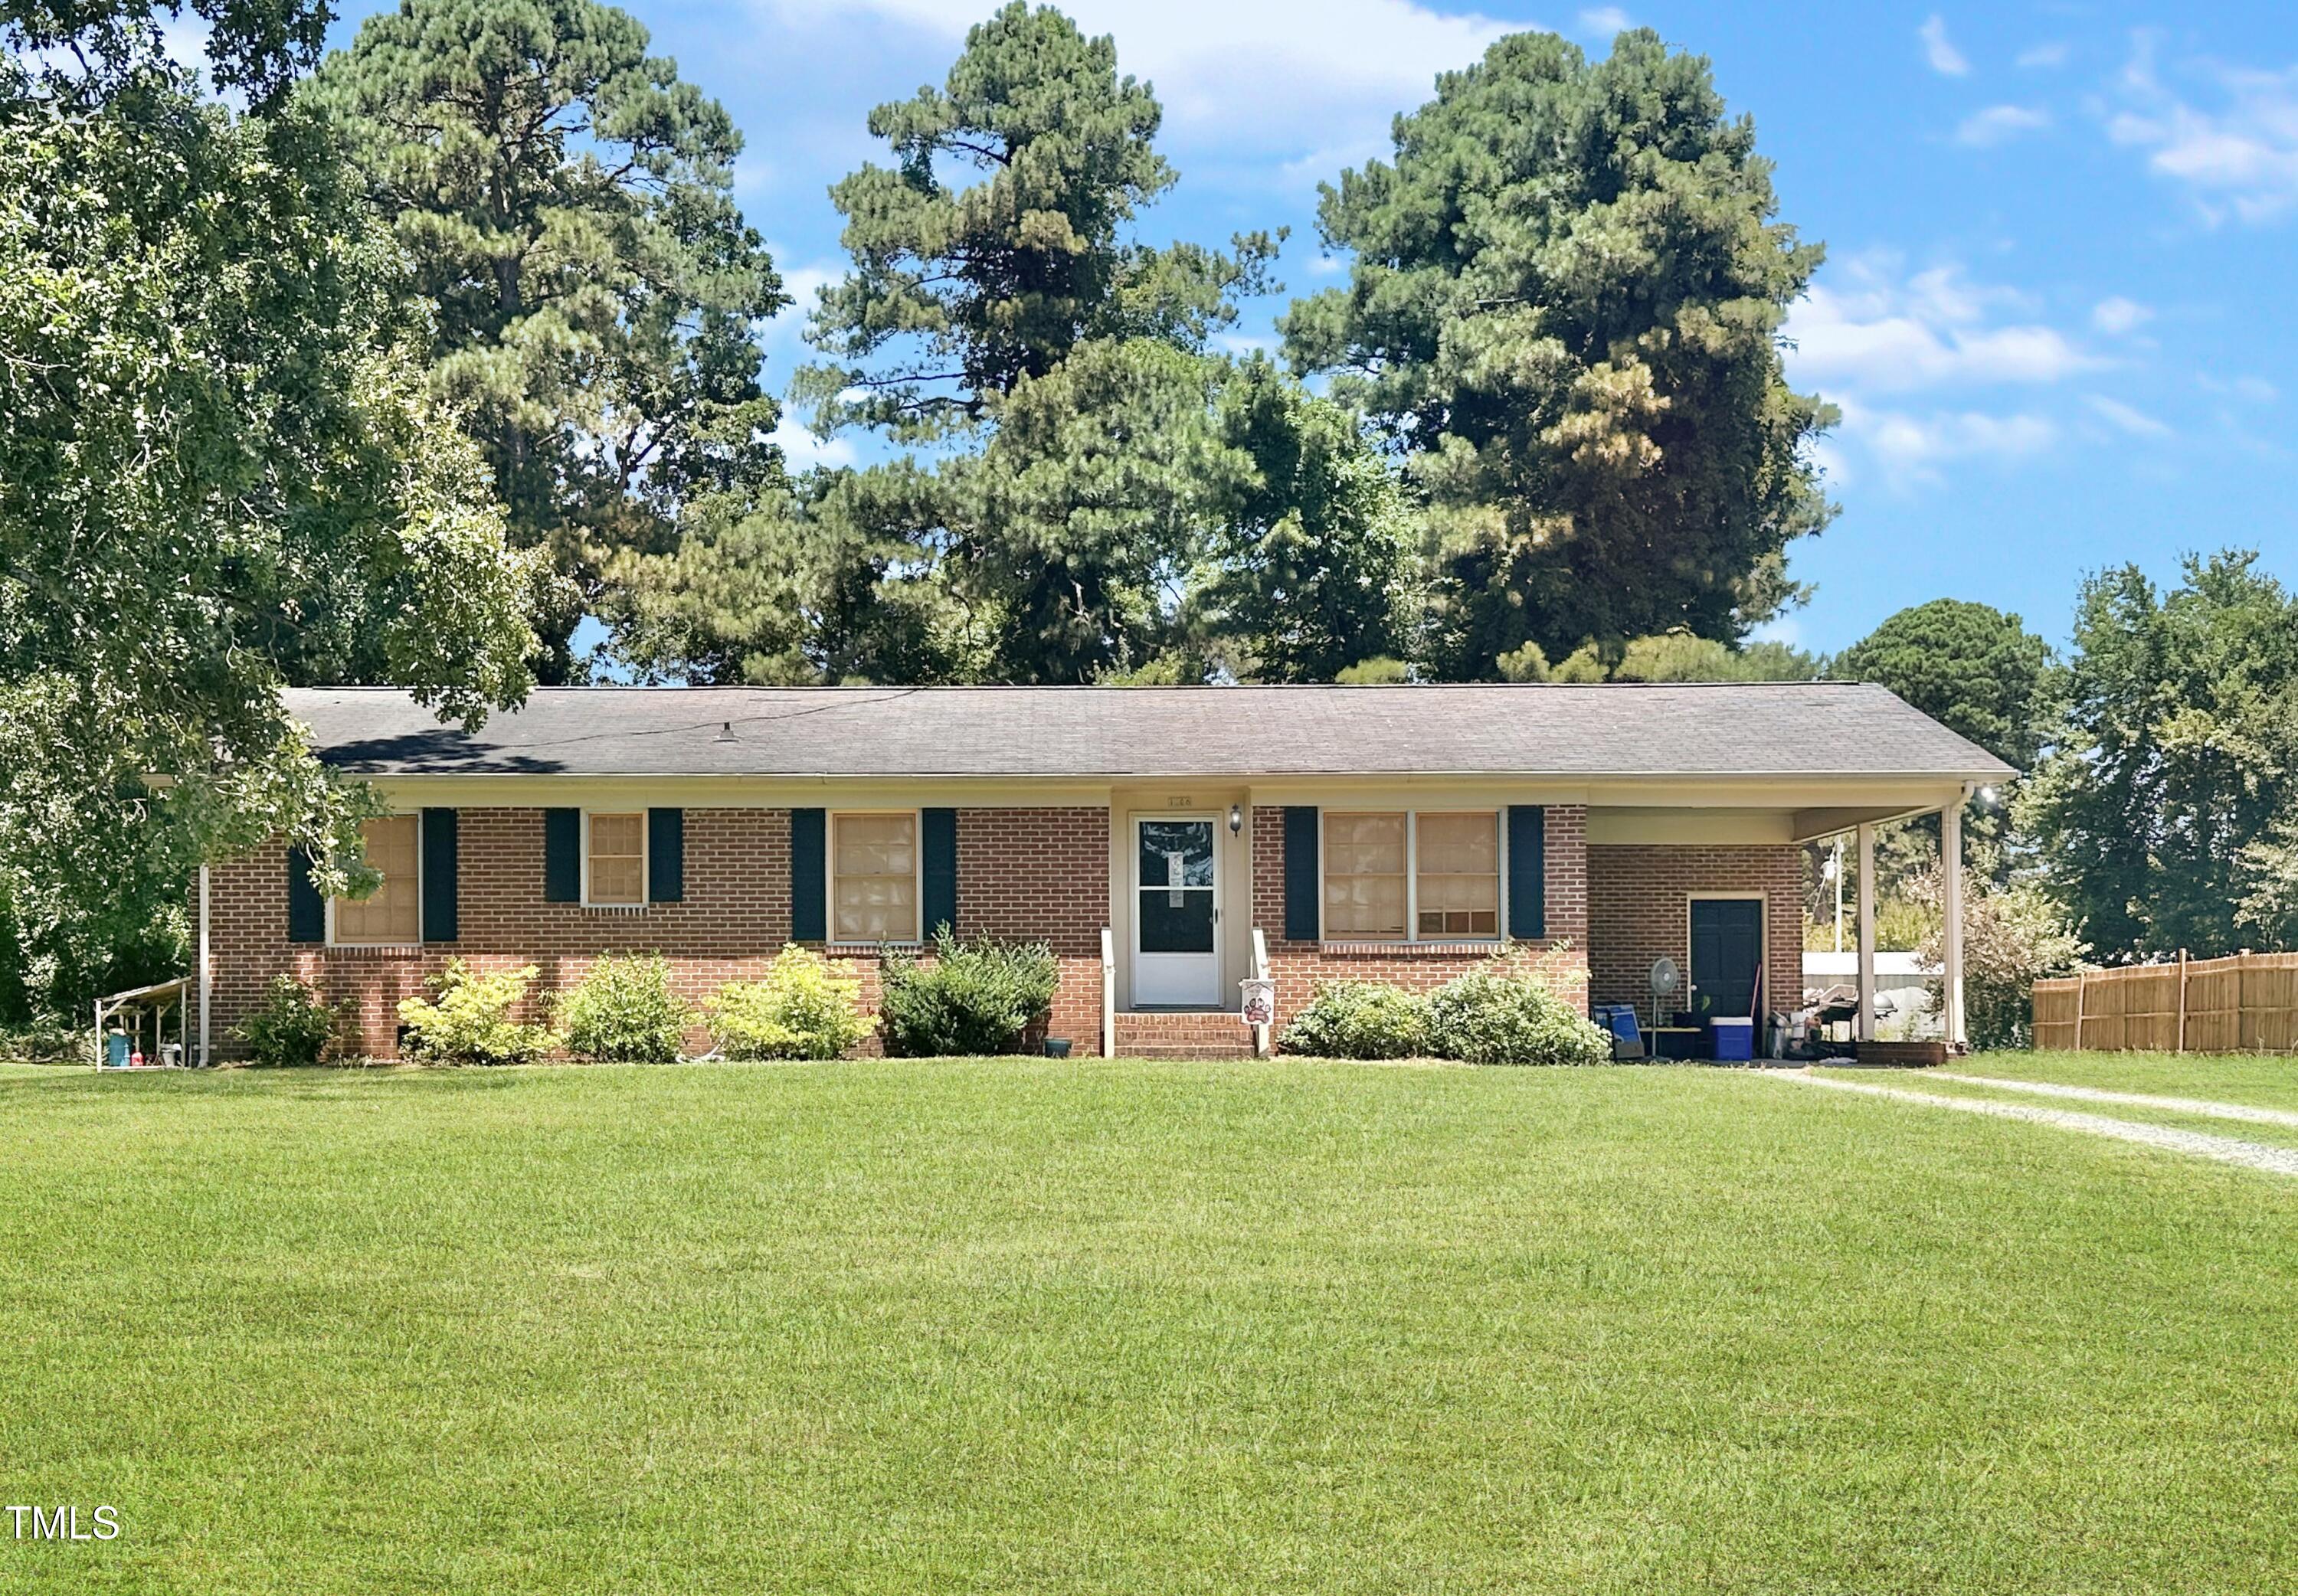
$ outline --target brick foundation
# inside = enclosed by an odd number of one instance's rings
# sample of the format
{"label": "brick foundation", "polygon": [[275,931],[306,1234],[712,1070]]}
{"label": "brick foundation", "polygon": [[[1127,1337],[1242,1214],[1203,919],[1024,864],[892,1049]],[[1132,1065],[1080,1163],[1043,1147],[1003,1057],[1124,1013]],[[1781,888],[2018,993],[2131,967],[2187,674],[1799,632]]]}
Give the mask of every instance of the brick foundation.
{"label": "brick foundation", "polygon": [[1801,860],[1793,845],[1713,846],[1601,845],[1587,848],[1591,1000],[1633,1004],[1647,1017],[1650,1012],[1649,973],[1653,961],[1665,955],[1688,971],[1689,903],[1692,892],[1761,892],[1766,897],[1765,1012],[1799,1005],[1802,993]]}
{"label": "brick foundation", "polygon": [[[273,976],[291,973],[350,1012],[345,1046],[373,1058],[397,1055],[397,1002],[425,994],[425,982],[457,956],[480,971],[539,967],[522,1019],[544,1018],[549,995],[577,983],[599,955],[659,952],[669,960],[674,992],[695,1005],[728,980],[758,978],[791,933],[789,813],[781,809],[696,808],[686,810],[684,900],[624,912],[543,902],[542,809],[467,807],[459,814],[458,941],[414,948],[343,948],[287,942],[285,849],[276,844],[211,871],[212,1038],[219,1057],[240,1054],[228,1030],[259,1005]],[[1047,939],[1062,969],[1049,1030],[1076,1038],[1080,1054],[1098,1046],[1100,1006],[1099,931],[1108,920],[1107,811],[1098,807],[960,810],[958,933]],[[863,974],[864,1003],[875,1007],[879,971],[875,950],[837,950]],[[699,1026],[689,1034],[690,1047],[707,1046]]]}

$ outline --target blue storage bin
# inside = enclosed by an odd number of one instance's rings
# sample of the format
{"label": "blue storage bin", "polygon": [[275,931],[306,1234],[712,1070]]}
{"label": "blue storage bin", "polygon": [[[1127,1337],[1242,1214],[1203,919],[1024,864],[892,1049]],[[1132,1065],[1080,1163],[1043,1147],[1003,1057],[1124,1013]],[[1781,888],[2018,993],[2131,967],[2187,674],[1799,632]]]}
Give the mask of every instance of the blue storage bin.
{"label": "blue storage bin", "polygon": [[1715,1059],[1720,1062],[1751,1062],[1754,1056],[1753,1046],[1754,1022],[1751,1018],[1715,1018],[1711,1021]]}
{"label": "blue storage bin", "polygon": [[131,1048],[130,1039],[125,1033],[111,1032],[105,1038],[107,1065],[116,1068],[127,1068],[129,1063]]}

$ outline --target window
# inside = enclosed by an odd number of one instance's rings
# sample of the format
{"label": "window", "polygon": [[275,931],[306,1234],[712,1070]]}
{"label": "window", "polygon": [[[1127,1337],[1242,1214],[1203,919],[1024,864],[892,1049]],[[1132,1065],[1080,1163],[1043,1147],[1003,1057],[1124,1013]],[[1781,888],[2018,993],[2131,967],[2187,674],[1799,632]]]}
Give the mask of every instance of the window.
{"label": "window", "polygon": [[395,946],[417,944],[421,941],[418,817],[410,815],[373,818],[361,823],[366,863],[382,874],[381,886],[365,899],[336,898],[332,903],[333,940],[340,946]]}
{"label": "window", "polygon": [[1324,936],[1337,940],[1404,940],[1497,939],[1500,934],[1500,849],[1498,813],[1418,813],[1408,811],[1374,814],[1327,813],[1324,821]]}
{"label": "window", "polygon": [[912,942],[917,939],[917,815],[913,811],[886,814],[841,814],[831,816],[831,933],[833,942]]}
{"label": "window", "polygon": [[1425,814],[1418,816],[1415,853],[1417,923],[1420,939],[1496,939],[1499,929],[1500,865],[1498,817],[1496,813],[1475,814]]}
{"label": "window", "polygon": [[1408,832],[1409,816],[1405,814],[1327,814],[1325,823],[1325,933],[1335,939],[1404,939],[1407,923]]}
{"label": "window", "polygon": [[587,816],[588,834],[585,903],[600,906],[632,906],[644,904],[646,883],[646,817],[643,812],[613,814],[594,812]]}

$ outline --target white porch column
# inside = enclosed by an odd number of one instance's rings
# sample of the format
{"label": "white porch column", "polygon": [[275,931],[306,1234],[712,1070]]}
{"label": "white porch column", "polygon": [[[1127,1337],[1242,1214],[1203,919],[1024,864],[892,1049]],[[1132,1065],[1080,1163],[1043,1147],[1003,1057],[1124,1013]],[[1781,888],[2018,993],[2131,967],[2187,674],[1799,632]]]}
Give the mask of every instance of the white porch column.
{"label": "white porch column", "polygon": [[1967,1040],[1964,1019],[1962,829],[1962,805],[1960,801],[1941,810],[1943,947],[1945,1015],[1947,1043],[1955,1046]]}
{"label": "white porch column", "polygon": [[197,983],[199,1018],[198,1066],[205,1068],[211,1064],[210,1016],[212,980],[210,938],[211,911],[211,876],[209,865],[201,864],[198,873]]}
{"label": "white porch column", "polygon": [[1874,828],[1872,823],[1862,823],[1856,828],[1858,878],[1856,894],[1856,979],[1859,1010],[1856,1032],[1858,1041],[1874,1041],[1876,992],[1875,970],[1875,872]]}

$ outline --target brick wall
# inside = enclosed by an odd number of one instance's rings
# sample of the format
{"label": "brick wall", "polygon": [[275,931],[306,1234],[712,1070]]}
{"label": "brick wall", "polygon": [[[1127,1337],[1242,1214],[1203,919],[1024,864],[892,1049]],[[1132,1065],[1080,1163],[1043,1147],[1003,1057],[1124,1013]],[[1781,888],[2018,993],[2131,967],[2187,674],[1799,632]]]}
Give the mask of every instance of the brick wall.
{"label": "brick wall", "polygon": [[[1318,981],[1339,979],[1373,980],[1418,991],[1430,990],[1485,962],[1492,950],[1474,944],[1324,944],[1285,939],[1285,852],[1283,808],[1263,805],[1253,811],[1252,837],[1254,923],[1266,934],[1277,1000],[1276,1030],[1310,998]],[[1558,996],[1584,1006],[1589,943],[1589,878],[1584,806],[1550,806],[1545,813],[1545,936],[1525,946],[1550,957],[1543,964]]]}
{"label": "brick wall", "polygon": [[[537,965],[525,1019],[542,1018],[546,995],[578,982],[600,954],[659,951],[670,960],[674,990],[696,1004],[727,980],[756,978],[790,936],[789,812],[780,809],[690,808],[685,815],[684,900],[630,912],[543,902],[543,819],[541,808],[469,808],[459,814],[459,941],[412,949],[339,948],[287,943],[285,849],[274,845],[211,871],[211,940],[215,971],[213,1037],[220,1056],[236,1053],[227,1030],[258,1005],[273,976],[289,972],[352,1011],[353,1046],[373,1057],[395,1055],[398,1000],[415,995],[455,956],[483,971]],[[1107,812],[1098,808],[960,810],[958,931],[1051,940],[1062,971],[1050,1029],[1092,1052],[1100,1033],[1099,930],[1107,921]],[[865,1002],[876,1003],[876,957],[867,951],[848,956],[862,968]],[[706,1045],[698,1028],[688,1038],[691,1047]]]}
{"label": "brick wall", "polygon": [[1663,955],[1688,970],[1688,904],[1692,892],[1763,892],[1767,897],[1765,1012],[1793,1007],[1802,1000],[1800,850],[1790,845],[1719,846],[1602,845],[1587,848],[1591,1001],[1634,1003],[1640,1013],[1649,1015],[1649,969]]}
{"label": "brick wall", "polygon": [[959,904],[956,930],[961,936],[1048,941],[1061,967],[1061,978],[1046,1030],[1074,1041],[1073,1055],[1091,1055],[1099,1046],[1101,1022],[1100,935],[1110,922],[1110,812],[1104,807],[1075,807],[960,809],[957,832]]}

